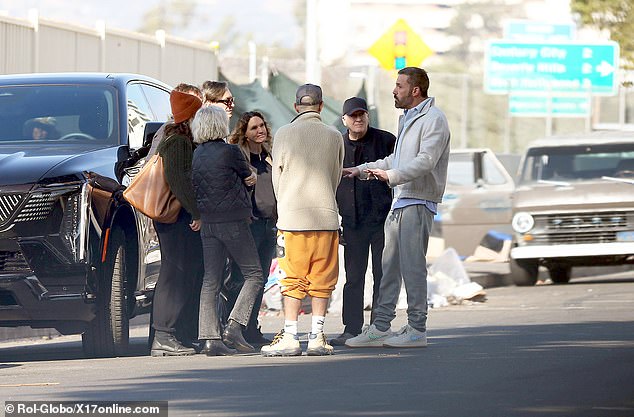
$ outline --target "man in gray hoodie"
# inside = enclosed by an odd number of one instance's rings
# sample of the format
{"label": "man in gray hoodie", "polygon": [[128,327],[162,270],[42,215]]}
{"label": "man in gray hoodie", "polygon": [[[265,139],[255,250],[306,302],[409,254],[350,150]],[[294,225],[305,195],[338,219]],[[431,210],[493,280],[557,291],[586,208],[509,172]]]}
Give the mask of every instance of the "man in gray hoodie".
{"label": "man in gray hoodie", "polygon": [[[408,67],[399,71],[394,90],[395,107],[404,109],[404,115],[400,117],[397,141],[394,152],[386,158],[343,170],[344,177],[355,177],[386,182],[393,190],[392,205],[384,226],[385,242],[382,258],[383,276],[380,287],[374,322],[359,335],[346,341],[346,347],[392,347],[405,348],[426,346],[427,296],[427,276],[426,253],[434,215],[437,211],[437,204],[441,202],[446,183],[450,134],[447,120],[443,112],[437,108],[433,97],[428,97],[429,79],[425,70],[414,67]],[[396,316],[395,309],[402,281],[406,287],[408,305],[408,323],[395,334],[390,331],[391,322]]]}

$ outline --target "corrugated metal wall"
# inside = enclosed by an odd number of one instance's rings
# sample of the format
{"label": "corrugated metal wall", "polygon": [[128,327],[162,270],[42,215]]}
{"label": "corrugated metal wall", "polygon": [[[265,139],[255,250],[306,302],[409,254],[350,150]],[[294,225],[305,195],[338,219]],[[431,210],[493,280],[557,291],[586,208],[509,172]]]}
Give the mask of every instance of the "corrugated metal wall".
{"label": "corrugated metal wall", "polygon": [[39,19],[36,23],[0,15],[0,74],[40,72],[125,72],[138,73],[153,77],[171,85],[175,85],[181,82],[200,84],[204,81],[218,78],[217,54],[207,45],[166,36],[164,40],[147,35],[108,28],[101,30],[60,23]]}
{"label": "corrugated metal wall", "polygon": [[3,56],[0,60],[0,72],[5,73],[18,73],[29,72],[33,66],[33,29],[25,22],[0,16],[0,54]]}

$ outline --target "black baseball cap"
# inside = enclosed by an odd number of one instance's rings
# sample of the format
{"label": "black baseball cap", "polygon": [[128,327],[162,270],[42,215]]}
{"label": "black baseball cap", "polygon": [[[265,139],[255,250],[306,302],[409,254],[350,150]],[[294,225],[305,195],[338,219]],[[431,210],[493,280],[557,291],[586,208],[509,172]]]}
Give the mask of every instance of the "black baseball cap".
{"label": "black baseball cap", "polygon": [[356,111],[362,110],[363,111],[368,112],[367,103],[363,98],[353,97],[348,99],[344,102],[343,109],[343,115],[350,115]]}
{"label": "black baseball cap", "polygon": [[305,84],[298,87],[296,91],[296,104],[301,105],[316,105],[322,103],[322,92],[321,87],[313,84]]}

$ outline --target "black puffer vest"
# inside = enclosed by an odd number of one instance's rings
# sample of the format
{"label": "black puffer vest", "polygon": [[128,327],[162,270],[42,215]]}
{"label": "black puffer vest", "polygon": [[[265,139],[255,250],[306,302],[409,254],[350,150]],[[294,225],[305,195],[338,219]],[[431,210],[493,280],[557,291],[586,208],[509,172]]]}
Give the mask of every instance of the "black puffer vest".
{"label": "black puffer vest", "polygon": [[221,138],[200,144],[194,152],[192,166],[192,179],[196,197],[197,206],[200,212],[202,221],[208,223],[216,223],[234,221],[251,218],[252,209],[250,193],[242,180],[252,174],[249,164],[240,150],[236,145],[227,144]]}

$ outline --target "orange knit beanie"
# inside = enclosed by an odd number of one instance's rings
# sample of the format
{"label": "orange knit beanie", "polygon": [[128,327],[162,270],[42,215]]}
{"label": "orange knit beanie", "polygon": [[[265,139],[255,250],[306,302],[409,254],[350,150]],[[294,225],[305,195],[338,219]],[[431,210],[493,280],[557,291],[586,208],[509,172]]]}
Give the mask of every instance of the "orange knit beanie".
{"label": "orange knit beanie", "polygon": [[181,123],[193,117],[197,111],[202,107],[202,103],[200,99],[193,95],[173,90],[170,95],[170,100],[171,108],[175,123]]}

